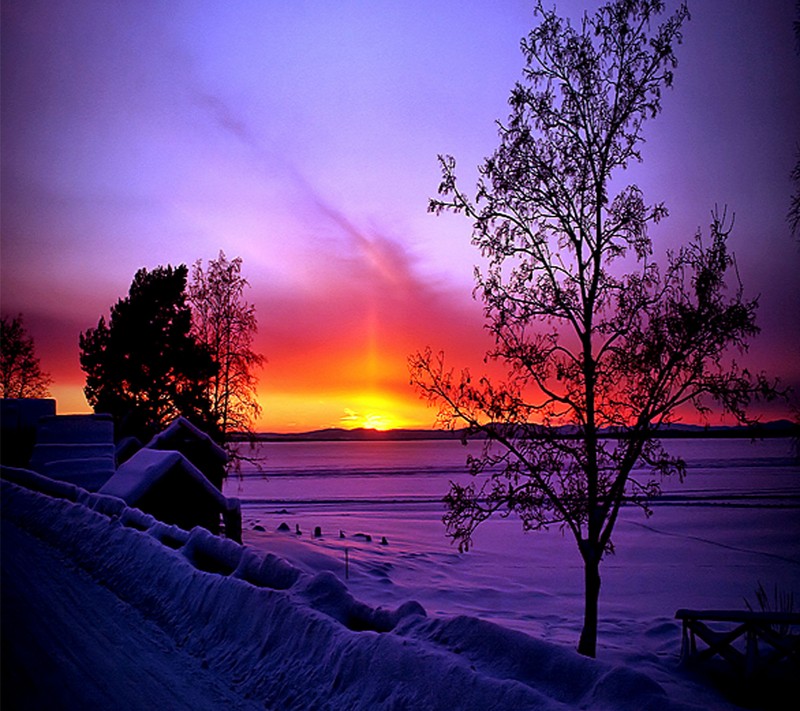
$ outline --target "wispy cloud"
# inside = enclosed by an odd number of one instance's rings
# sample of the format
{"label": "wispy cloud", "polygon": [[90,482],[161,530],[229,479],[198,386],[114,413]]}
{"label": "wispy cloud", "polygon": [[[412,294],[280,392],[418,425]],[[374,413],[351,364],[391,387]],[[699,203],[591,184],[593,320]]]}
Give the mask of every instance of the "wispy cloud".
{"label": "wispy cloud", "polygon": [[219,96],[203,91],[194,91],[194,98],[195,104],[204,111],[215,124],[224,131],[251,148],[262,153],[263,148],[255,135],[245,120],[225,101]]}

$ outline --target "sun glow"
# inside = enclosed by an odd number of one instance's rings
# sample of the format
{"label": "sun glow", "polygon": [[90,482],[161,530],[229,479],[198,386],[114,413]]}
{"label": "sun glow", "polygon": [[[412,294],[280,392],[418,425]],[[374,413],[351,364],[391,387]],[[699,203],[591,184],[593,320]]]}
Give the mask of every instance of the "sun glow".
{"label": "sun glow", "polygon": [[367,413],[362,416],[354,412],[353,416],[348,416],[342,419],[347,422],[347,428],[361,428],[379,430],[389,430],[396,426],[393,419],[389,416],[383,414]]}
{"label": "sun glow", "polygon": [[256,424],[256,430],[264,432],[303,432],[329,428],[385,430],[411,428],[429,428],[435,425],[435,413],[409,388],[408,394],[371,392],[364,393],[352,392],[286,392],[268,391],[259,398],[263,409],[261,418]]}
{"label": "sun glow", "polygon": [[339,426],[349,429],[362,428],[382,431],[402,427],[408,423],[393,413],[393,407],[397,404],[390,402],[387,397],[372,395],[359,398],[355,407],[346,407]]}

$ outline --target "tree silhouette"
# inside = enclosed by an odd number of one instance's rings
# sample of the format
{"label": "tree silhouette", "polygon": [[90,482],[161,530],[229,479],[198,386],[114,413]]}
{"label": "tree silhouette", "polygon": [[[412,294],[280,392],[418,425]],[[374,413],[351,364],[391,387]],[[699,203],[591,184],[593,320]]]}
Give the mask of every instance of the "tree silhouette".
{"label": "tree silhouette", "polygon": [[193,314],[193,333],[199,341],[207,347],[219,370],[209,381],[208,394],[212,409],[224,434],[236,431],[249,431],[261,409],[256,397],[257,380],[252,372],[253,368],[263,365],[263,357],[252,350],[253,337],[257,331],[257,320],[254,306],[246,302],[243,291],[250,285],[241,274],[242,259],[238,258],[229,261],[221,250],[217,259],[209,261],[207,270],[203,269],[200,259],[193,265],[191,281],[188,288],[188,298]]}
{"label": "tree silhouette", "polygon": [[468,434],[484,433],[486,440],[481,454],[467,459],[474,482],[451,486],[444,519],[449,535],[466,550],[477,526],[493,514],[518,516],[525,531],[557,525],[573,534],[584,565],[585,613],[578,651],[595,657],[601,559],[613,550],[612,533],[623,502],[646,503],[659,492],[660,476],[686,474],[684,461],[667,453],[655,437],[660,427],[691,407],[704,414],[715,401],[742,421],[751,398],[771,391],[763,377],[753,378],[727,355],[730,346],[743,348],[755,331],[756,300],[745,301],[740,287],[726,293],[726,277],[735,265],[725,243],[731,226],[724,212],[714,211],[707,243],[699,234],[658,268],[647,227],[666,216],[664,205],[647,205],[635,184],[623,188],[613,177],[633,160],[638,160],[643,121],[659,114],[663,87],[670,86],[676,61],[673,49],[689,12],[684,5],[656,27],[664,3],[657,0],[613,0],[575,26],[537,4],[538,24],[521,43],[526,62],[523,79],[511,92],[509,121],[499,128],[500,146],[483,164],[474,202],[457,187],[454,158],[440,157],[443,179],[430,210],[463,213],[473,221],[473,241],[489,263],[485,271],[476,270],[477,287],[496,346],[486,356],[506,365],[508,377],[502,382],[447,369],[443,355],[427,350],[410,357],[411,382],[439,408],[439,423],[448,427],[466,424]]}
{"label": "tree silhouette", "polygon": [[145,442],[180,414],[214,437],[220,437],[206,393],[207,384],[217,371],[207,347],[199,343],[191,334],[191,311],[186,302],[185,289],[188,270],[185,265],[160,267],[150,271],[141,268],[135,275],[127,297],[119,300],[111,309],[109,322],[102,316],[97,326],[80,335],[80,364],[86,375],[85,396],[95,411],[114,415],[116,432],[119,437],[133,435]]}
{"label": "tree silhouette", "polygon": [[790,177],[795,187],[795,191],[790,200],[790,208],[787,216],[793,236],[800,234],[800,150],[798,150],[798,160],[793,169]]}
{"label": "tree silhouette", "polygon": [[40,398],[49,396],[49,386],[52,382],[51,376],[41,370],[40,362],[35,353],[34,341],[25,328],[21,314],[15,317],[2,316],[0,320],[0,398]]}
{"label": "tree silhouette", "polygon": [[[790,199],[790,207],[787,216],[793,236],[800,234],[800,147],[798,147],[797,154],[798,159],[791,173],[791,179],[794,184],[794,193]],[[798,19],[793,22],[793,26],[795,37],[796,50],[800,54],[800,2],[798,2],[796,8],[798,15]]]}
{"label": "tree silhouette", "polygon": [[218,259],[209,261],[206,271],[199,259],[193,267],[191,281],[188,288],[188,300],[192,308],[192,332],[200,343],[206,346],[217,366],[217,372],[208,380],[206,393],[211,405],[211,410],[225,437],[232,432],[252,433],[253,425],[261,410],[256,395],[257,379],[252,371],[263,364],[264,358],[253,350],[253,339],[257,329],[257,320],[254,306],[244,299],[244,290],[250,285],[241,274],[242,258],[228,260],[221,250]]}

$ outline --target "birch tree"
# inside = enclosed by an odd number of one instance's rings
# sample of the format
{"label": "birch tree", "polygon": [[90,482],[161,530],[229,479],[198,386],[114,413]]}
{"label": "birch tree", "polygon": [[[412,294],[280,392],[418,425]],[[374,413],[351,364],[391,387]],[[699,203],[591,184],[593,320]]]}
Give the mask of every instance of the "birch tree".
{"label": "birch tree", "polygon": [[250,433],[261,411],[257,396],[258,379],[253,371],[263,365],[264,357],[253,350],[253,341],[258,328],[255,307],[245,299],[245,291],[249,284],[241,274],[242,258],[228,260],[221,250],[216,260],[210,260],[205,270],[200,259],[193,266],[192,277],[188,290],[188,298],[192,308],[192,330],[197,339],[207,347],[218,367],[217,374],[208,381],[207,390],[213,413],[224,436],[236,432]]}
{"label": "birch tree", "polygon": [[41,369],[40,361],[36,354],[35,345],[24,324],[22,314],[15,317],[2,316],[0,320],[0,398],[40,398],[49,396],[49,386],[53,383],[50,375]]}
{"label": "birch tree", "polygon": [[755,333],[756,300],[744,298],[727,241],[733,223],[724,210],[713,210],[708,236],[696,235],[682,247],[656,260],[649,228],[668,215],[664,204],[648,204],[637,185],[622,186],[622,171],[640,158],[643,125],[660,113],[663,90],[672,84],[676,47],[689,12],[684,4],[657,25],[665,5],[659,0],[614,0],[574,25],[539,3],[534,11],[540,22],[520,44],[526,62],[522,79],[510,92],[510,118],[499,126],[499,147],[482,165],[475,198],[470,198],[458,185],[455,159],[441,155],[442,182],[429,210],[466,215],[472,222],[472,240],[488,264],[476,273],[476,286],[495,345],[486,356],[504,365],[509,375],[502,382],[447,367],[443,354],[427,349],[409,358],[412,383],[439,408],[439,424],[486,437],[482,453],[467,460],[474,479],[466,485],[451,484],[444,521],[449,535],[466,550],[478,525],[493,515],[518,517],[525,532],[558,526],[573,536],[584,564],[585,608],[578,652],[596,656],[601,559],[613,550],[612,534],[622,504],[633,502],[645,507],[659,491],[662,476],[685,476],[685,462],[665,451],[657,438],[659,428],[690,411],[705,413],[717,405],[744,422],[752,398],[772,393],[764,376],[753,376],[732,357]]}

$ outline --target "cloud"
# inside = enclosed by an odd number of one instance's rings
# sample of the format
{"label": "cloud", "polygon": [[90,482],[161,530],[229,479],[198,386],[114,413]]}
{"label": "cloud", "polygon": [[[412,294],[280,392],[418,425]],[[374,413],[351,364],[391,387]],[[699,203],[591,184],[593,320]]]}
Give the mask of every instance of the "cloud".
{"label": "cloud", "polygon": [[246,122],[219,96],[203,91],[195,91],[194,96],[194,103],[209,116],[218,127],[244,144],[260,153],[264,149]]}
{"label": "cloud", "polygon": [[349,408],[345,408],[344,413],[345,414],[340,417],[340,421],[345,424],[351,424],[359,422],[361,418],[360,417],[357,412]]}
{"label": "cloud", "polygon": [[383,287],[406,291],[416,288],[428,288],[426,284],[415,274],[414,261],[407,247],[397,240],[377,231],[367,231],[356,225],[353,219],[340,210],[333,207],[316,192],[309,189],[309,197],[319,216],[330,222],[342,236],[347,238],[348,251],[354,252],[361,263],[365,275],[370,275]]}
{"label": "cloud", "polygon": [[[326,258],[332,258],[339,264],[348,258],[360,265],[358,277],[367,278],[382,286],[403,289],[412,289],[424,286],[414,273],[414,261],[406,247],[398,240],[388,236],[379,229],[366,229],[357,223],[357,219],[341,207],[334,206],[290,158],[267,148],[262,138],[252,128],[243,113],[219,95],[205,90],[193,90],[194,101],[220,129],[251,151],[261,170],[273,178],[278,170],[294,192],[296,201],[302,206],[302,224],[311,235],[305,234],[302,239],[311,239],[319,257],[320,246],[327,253]],[[320,234],[334,235],[335,239],[326,245],[313,236]]]}

